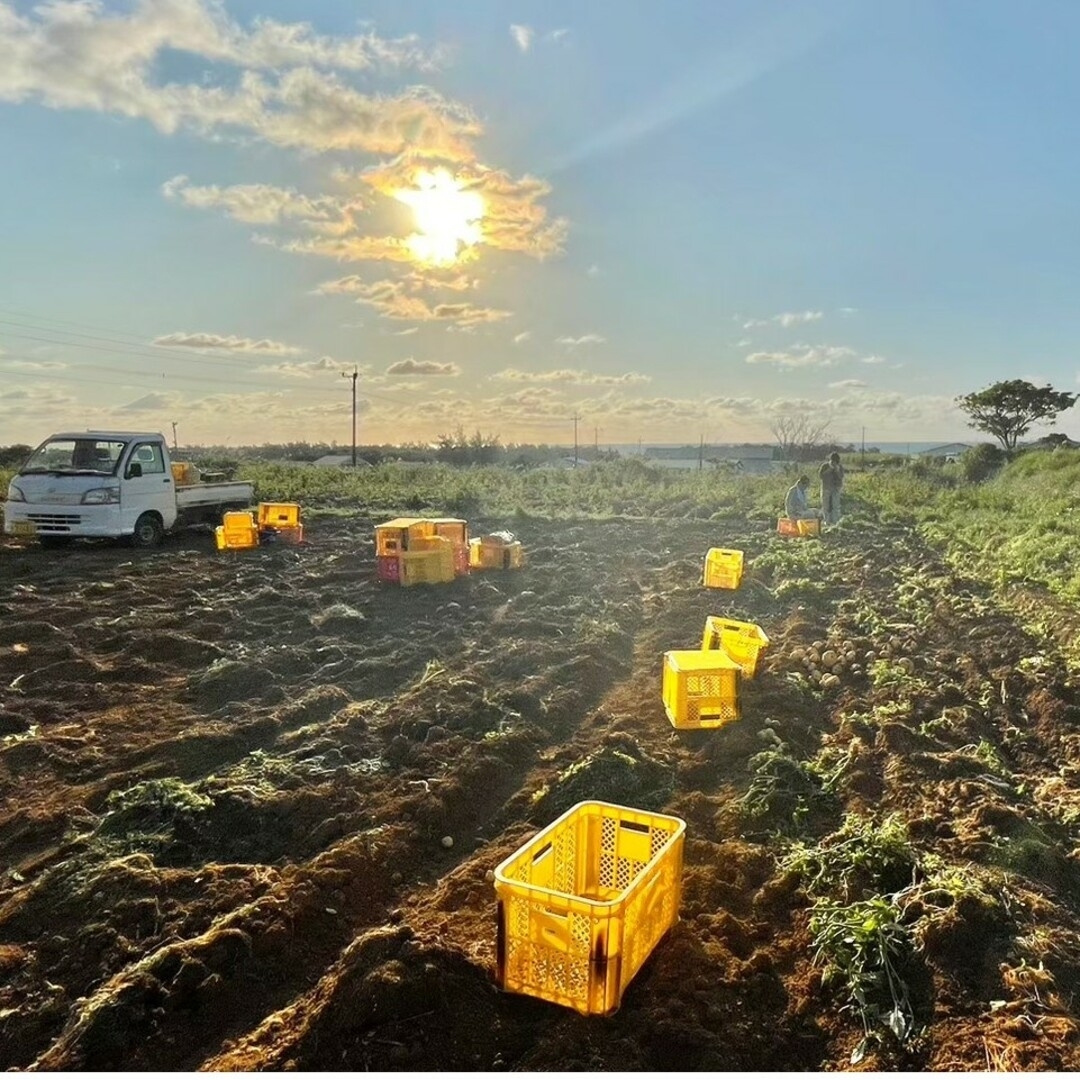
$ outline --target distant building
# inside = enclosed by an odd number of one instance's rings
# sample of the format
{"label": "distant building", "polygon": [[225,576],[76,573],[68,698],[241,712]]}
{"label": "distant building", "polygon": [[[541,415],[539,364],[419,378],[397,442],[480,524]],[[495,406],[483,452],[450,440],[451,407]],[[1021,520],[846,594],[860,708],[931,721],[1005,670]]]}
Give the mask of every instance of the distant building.
{"label": "distant building", "polygon": [[679,447],[646,447],[643,457],[648,464],[667,468],[691,470],[701,468],[728,467],[744,473],[762,474],[771,472],[782,467],[782,463],[773,461],[775,449],[771,446],[746,444],[742,445],[708,445],[704,447],[690,445]]}
{"label": "distant building", "polygon": [[971,448],[970,444],[956,442],[934,447],[918,452],[914,456],[925,459],[949,461],[956,461],[963,453]]}
{"label": "distant building", "polygon": [[[315,466],[334,467],[353,467],[351,452],[348,454],[337,454],[325,455],[310,463]],[[358,457],[356,463],[356,468],[371,468],[370,463]]]}

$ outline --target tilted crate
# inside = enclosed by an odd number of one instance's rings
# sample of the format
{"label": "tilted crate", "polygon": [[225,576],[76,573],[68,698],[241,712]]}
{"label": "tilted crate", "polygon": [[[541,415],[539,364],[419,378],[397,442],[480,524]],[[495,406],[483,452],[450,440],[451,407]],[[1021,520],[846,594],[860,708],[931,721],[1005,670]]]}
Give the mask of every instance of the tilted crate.
{"label": "tilted crate", "polygon": [[215,528],[216,545],[219,550],[228,549],[243,549],[257,547],[259,542],[258,528],[255,523],[254,516],[250,511],[232,511],[224,513],[222,525]]}
{"label": "tilted crate", "polygon": [[290,503],[259,502],[257,519],[259,527],[271,527],[279,529],[296,527],[300,525],[301,509],[300,504]]}
{"label": "tilted crate", "polygon": [[469,541],[469,566],[473,569],[514,569],[523,567],[525,563],[524,551],[520,541],[492,541],[475,538]]}
{"label": "tilted crate", "polygon": [[818,518],[805,518],[797,520],[798,532],[799,536],[820,536],[822,521]]}
{"label": "tilted crate", "polygon": [[685,822],[678,818],[598,801],[586,801],[571,808],[495,868],[495,886],[498,903],[496,978],[501,989],[537,997],[588,1014],[608,1015],[619,1007],[624,991],[669,928],[677,922],[681,892]]}
{"label": "tilted crate", "polygon": [[798,520],[785,517],[780,517],[777,521],[777,526],[776,531],[779,536],[799,536]]}
{"label": "tilted crate", "polygon": [[701,649],[709,651],[719,650],[739,665],[744,676],[751,679],[755,676],[759,657],[769,645],[769,638],[759,625],[708,615],[705,625]]}
{"label": "tilted crate", "polygon": [[740,586],[744,565],[744,554],[741,550],[711,548],[707,553],[704,565],[703,580],[704,587],[731,589],[736,589]]}
{"label": "tilted crate", "polygon": [[430,519],[410,518],[397,518],[375,526],[376,556],[397,555],[409,550],[413,543],[418,540],[435,536],[434,526]]}
{"label": "tilted crate", "polygon": [[453,546],[453,558],[455,573],[459,576],[466,575],[469,571],[469,539],[468,524],[464,519],[452,518],[433,518],[432,522],[437,536],[450,540]]}
{"label": "tilted crate", "polygon": [[673,650],[664,653],[662,684],[662,699],[669,720],[673,727],[681,729],[713,729],[740,717],[740,665],[720,651],[688,650]]}

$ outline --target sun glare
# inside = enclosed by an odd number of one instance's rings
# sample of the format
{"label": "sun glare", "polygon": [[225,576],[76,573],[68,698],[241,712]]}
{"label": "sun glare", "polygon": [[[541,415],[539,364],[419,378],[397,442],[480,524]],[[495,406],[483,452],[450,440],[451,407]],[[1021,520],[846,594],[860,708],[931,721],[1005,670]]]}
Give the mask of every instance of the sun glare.
{"label": "sun glare", "polygon": [[480,222],[484,214],[484,202],[478,193],[462,190],[462,185],[445,168],[419,174],[416,179],[417,188],[398,191],[395,197],[413,210],[417,232],[407,238],[406,243],[417,259],[435,265],[446,265],[456,262],[464,251],[481,240]]}

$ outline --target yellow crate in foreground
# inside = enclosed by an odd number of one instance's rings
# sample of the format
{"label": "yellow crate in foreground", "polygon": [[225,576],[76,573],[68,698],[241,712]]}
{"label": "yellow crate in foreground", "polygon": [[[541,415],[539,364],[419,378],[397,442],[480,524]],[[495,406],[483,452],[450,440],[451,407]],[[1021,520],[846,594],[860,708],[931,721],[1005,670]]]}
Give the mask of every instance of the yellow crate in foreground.
{"label": "yellow crate in foreground", "polygon": [[223,514],[223,524],[215,528],[215,537],[216,545],[219,550],[230,549],[243,549],[257,547],[259,542],[258,528],[255,523],[254,516],[250,511],[231,511]]}
{"label": "yellow crate in foreground", "polygon": [[721,651],[687,650],[665,651],[662,682],[662,697],[666,713],[673,727],[681,729],[708,729],[720,727],[740,717],[739,685],[741,666]]}
{"label": "yellow crate in foreground", "polygon": [[801,536],[821,536],[821,521],[819,518],[797,519],[798,534]]}
{"label": "yellow crate in foreground", "polygon": [[610,1014],[618,1008],[624,991],[661,938],[677,920],[681,893],[685,823],[680,818],[589,800],[570,808],[495,869],[495,884],[498,906],[496,981],[503,990],[530,995],[589,1014]]}
{"label": "yellow crate in foreground", "polygon": [[751,679],[755,676],[759,657],[769,645],[769,639],[759,625],[708,615],[705,625],[702,643],[702,650],[720,650],[739,665],[744,676]]}
{"label": "yellow crate in foreground", "polygon": [[744,554],[741,550],[711,548],[707,553],[704,565],[703,580],[704,587],[731,589],[736,589],[740,586],[744,565]]}

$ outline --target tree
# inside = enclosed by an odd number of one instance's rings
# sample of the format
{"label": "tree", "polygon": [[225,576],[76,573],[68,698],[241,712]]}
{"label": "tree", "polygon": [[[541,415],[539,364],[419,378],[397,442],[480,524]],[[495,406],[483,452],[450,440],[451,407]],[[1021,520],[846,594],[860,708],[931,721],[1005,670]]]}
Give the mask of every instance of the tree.
{"label": "tree", "polygon": [[793,460],[800,457],[800,452],[819,445],[824,440],[831,422],[829,418],[819,419],[808,412],[778,415],[774,420],[771,430],[780,450],[781,458],[785,460]]}
{"label": "tree", "polygon": [[983,390],[958,397],[956,402],[969,417],[968,426],[987,433],[998,439],[1006,453],[1012,453],[1018,441],[1038,420],[1053,423],[1059,413],[1073,406],[1080,395],[1056,391],[1049,385],[1038,387],[1025,380],[1007,380],[998,382]]}

